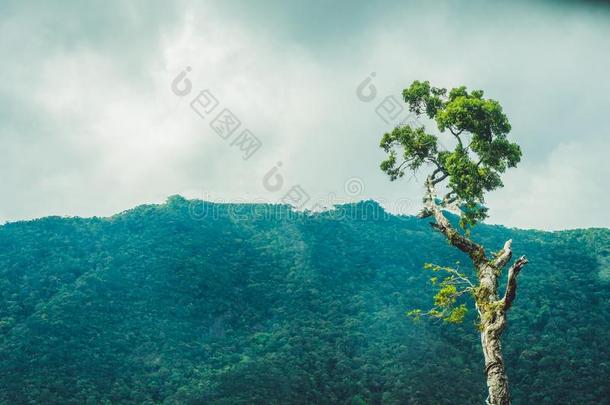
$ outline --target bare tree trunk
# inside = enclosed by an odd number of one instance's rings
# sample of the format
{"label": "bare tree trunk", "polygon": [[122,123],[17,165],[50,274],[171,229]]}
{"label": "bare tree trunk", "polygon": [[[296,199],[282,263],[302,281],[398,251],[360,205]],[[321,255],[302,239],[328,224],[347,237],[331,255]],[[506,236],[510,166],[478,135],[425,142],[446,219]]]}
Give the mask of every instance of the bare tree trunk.
{"label": "bare tree trunk", "polygon": [[[488,394],[486,403],[490,405],[510,405],[508,382],[502,356],[500,338],[506,324],[505,300],[499,300],[497,290],[499,270],[488,262],[479,264],[479,287],[476,298],[476,302],[481,321],[481,342],[485,363],[485,372],[487,380]],[[500,266],[510,258],[510,240],[505,246],[506,257],[498,257]]]}
{"label": "bare tree trunk", "polygon": [[485,371],[487,380],[488,394],[486,403],[490,405],[510,405],[510,398],[508,386],[508,382],[502,356],[500,338],[501,330],[497,330],[495,324],[486,324],[482,325],[481,338],[481,342],[485,363]]}

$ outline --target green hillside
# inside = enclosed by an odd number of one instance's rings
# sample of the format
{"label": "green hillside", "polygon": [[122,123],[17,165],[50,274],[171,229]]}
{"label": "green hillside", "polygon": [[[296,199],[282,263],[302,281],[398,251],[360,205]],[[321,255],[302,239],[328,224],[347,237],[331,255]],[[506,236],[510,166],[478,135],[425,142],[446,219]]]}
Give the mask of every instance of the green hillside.
{"label": "green hillside", "polygon": [[[334,211],[313,215],[291,212],[286,206],[197,204],[172,196],[165,205],[142,206],[109,218],[49,218],[0,226],[0,404],[34,403],[85,404],[113,403],[282,404],[482,404],[486,395],[478,336],[472,317],[461,325],[410,321],[405,311],[430,307],[431,287],[423,263],[451,264],[468,262],[431,229],[426,220],[388,215],[374,201],[343,206]],[[514,238],[514,253],[527,255],[531,262],[520,276],[518,298],[511,310],[503,347],[515,404],[610,404],[610,229],[595,229],[555,232],[525,231],[482,225],[473,234],[487,246],[500,249],[507,238]]]}

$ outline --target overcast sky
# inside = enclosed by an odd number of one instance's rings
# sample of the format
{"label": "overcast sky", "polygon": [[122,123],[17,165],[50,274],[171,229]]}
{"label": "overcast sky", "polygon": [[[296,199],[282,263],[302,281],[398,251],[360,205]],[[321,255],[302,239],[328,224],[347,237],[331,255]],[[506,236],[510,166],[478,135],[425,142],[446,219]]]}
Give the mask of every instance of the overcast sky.
{"label": "overcast sky", "polygon": [[[380,103],[417,79],[446,87],[462,85],[485,90],[486,95],[501,102],[514,128],[510,136],[523,146],[523,162],[505,176],[505,188],[489,195],[490,222],[521,228],[558,229],[610,226],[610,155],[610,9],[600,3],[528,1],[376,2],[275,1],[169,2],[164,1],[98,1],[0,2],[0,151],[0,222],[51,215],[106,216],[141,204],[162,202],[172,193],[218,201],[278,201],[297,185],[310,196],[309,206],[321,200],[327,204],[371,198],[382,202],[389,210],[416,213],[422,193],[424,174],[391,183],[378,167],[384,155],[378,146],[380,137],[407,115],[385,121],[375,112]],[[242,123],[226,141],[209,124],[225,107]],[[234,142],[246,128],[263,144],[248,160]],[[204,89],[219,102],[215,110],[201,117],[189,105]],[[190,92],[182,97],[172,91],[172,81],[189,66]],[[368,78],[372,78],[359,93],[358,86]],[[279,161],[282,167],[269,175]]]}

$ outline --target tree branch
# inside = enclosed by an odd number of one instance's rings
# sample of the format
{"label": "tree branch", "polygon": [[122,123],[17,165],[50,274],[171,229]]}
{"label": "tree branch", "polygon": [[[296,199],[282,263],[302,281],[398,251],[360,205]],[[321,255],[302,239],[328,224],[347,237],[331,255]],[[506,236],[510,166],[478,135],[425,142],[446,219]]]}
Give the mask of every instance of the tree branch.
{"label": "tree branch", "polygon": [[411,160],[405,160],[395,169],[398,171],[400,171],[404,165],[408,163]]}
{"label": "tree branch", "polygon": [[450,223],[444,215],[441,209],[435,202],[436,194],[433,180],[431,175],[426,180],[427,193],[424,200],[425,204],[424,208],[418,217],[423,218],[434,215],[436,222],[430,225],[441,232],[448,240],[451,244],[466,253],[473,261],[476,264],[487,260],[483,247],[477,244],[459,233]]}
{"label": "tree branch", "polygon": [[463,149],[463,144],[461,139],[459,135],[462,133],[462,130],[456,133],[450,126],[449,129],[450,131],[458,141],[459,144],[461,149]]}
{"label": "tree branch", "polygon": [[504,267],[512,257],[512,239],[505,242],[503,249],[499,252],[493,263],[495,268],[500,269]]}
{"label": "tree branch", "polygon": [[468,285],[471,289],[475,287],[469,279],[465,276],[457,271],[457,270],[449,268],[445,268],[444,270],[452,275],[450,276]]}
{"label": "tree branch", "polygon": [[514,300],[516,296],[517,284],[517,277],[522,268],[528,263],[528,261],[525,256],[521,256],[509,269],[507,286],[504,296],[502,300],[504,303],[504,310],[507,311],[511,307]]}
{"label": "tree branch", "polygon": [[458,199],[457,195],[451,196],[454,194],[456,194],[455,191],[450,191],[443,197],[442,204],[440,205],[445,206],[445,207],[450,205],[457,201]]}
{"label": "tree branch", "polygon": [[435,185],[439,183],[445,179],[449,176],[447,173],[444,173],[442,176],[437,179],[432,180],[432,184]]}

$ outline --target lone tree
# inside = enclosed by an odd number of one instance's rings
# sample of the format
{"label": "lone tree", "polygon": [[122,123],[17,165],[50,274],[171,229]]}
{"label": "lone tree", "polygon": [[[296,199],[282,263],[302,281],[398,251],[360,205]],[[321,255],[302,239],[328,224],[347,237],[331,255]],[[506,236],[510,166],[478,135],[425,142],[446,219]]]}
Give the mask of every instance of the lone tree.
{"label": "lone tree", "polygon": [[[444,235],[450,244],[467,254],[473,264],[477,278],[473,281],[458,269],[430,264],[424,266],[441,276],[431,277],[431,281],[438,289],[434,299],[434,307],[428,311],[415,310],[410,312],[413,317],[429,316],[453,323],[462,322],[467,310],[462,298],[471,296],[479,316],[479,328],[485,363],[488,390],[487,405],[510,404],[508,383],[502,356],[500,339],[507,322],[507,313],[515,299],[518,273],[528,262],[523,255],[509,267],[506,290],[501,298],[498,292],[498,278],[512,257],[511,240],[507,241],[498,253],[488,256],[483,246],[471,239],[469,229],[487,217],[487,208],[483,205],[486,192],[502,187],[501,174],[520,161],[521,153],[520,147],[507,139],[511,126],[499,103],[495,100],[484,98],[481,90],[468,91],[464,86],[450,89],[431,87],[429,82],[414,81],[402,94],[411,111],[419,116],[424,114],[435,122],[441,134],[449,130],[457,143],[453,150],[441,150],[437,136],[427,132],[424,126],[402,125],[383,135],[380,146],[389,154],[381,164],[381,169],[389,175],[392,181],[403,177],[405,171],[427,170],[426,191],[420,218],[433,217],[432,227]],[[443,212],[452,211],[459,214],[459,227],[454,227]]]}

